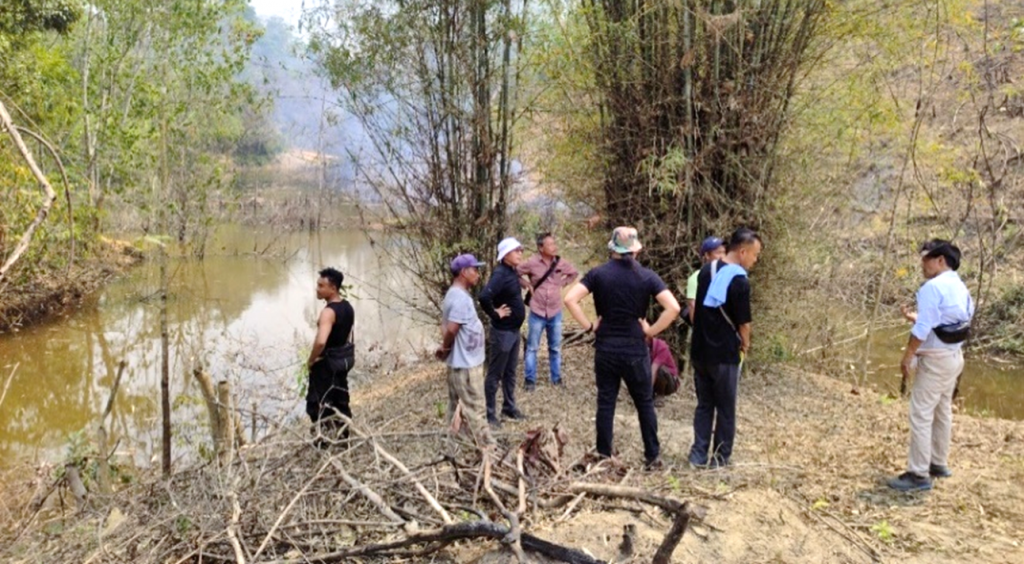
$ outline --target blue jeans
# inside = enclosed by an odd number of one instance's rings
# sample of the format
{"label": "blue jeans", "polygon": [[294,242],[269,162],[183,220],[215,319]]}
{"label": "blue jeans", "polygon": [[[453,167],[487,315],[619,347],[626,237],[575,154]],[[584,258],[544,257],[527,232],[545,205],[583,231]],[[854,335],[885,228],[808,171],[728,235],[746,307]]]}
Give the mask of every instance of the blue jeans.
{"label": "blue jeans", "polygon": [[539,316],[531,311],[528,316],[528,331],[526,352],[524,365],[525,371],[525,381],[530,384],[535,384],[537,375],[537,354],[540,347],[540,340],[543,332],[547,331],[551,383],[556,384],[561,382],[560,370],[561,362],[562,316],[561,311],[550,318]]}

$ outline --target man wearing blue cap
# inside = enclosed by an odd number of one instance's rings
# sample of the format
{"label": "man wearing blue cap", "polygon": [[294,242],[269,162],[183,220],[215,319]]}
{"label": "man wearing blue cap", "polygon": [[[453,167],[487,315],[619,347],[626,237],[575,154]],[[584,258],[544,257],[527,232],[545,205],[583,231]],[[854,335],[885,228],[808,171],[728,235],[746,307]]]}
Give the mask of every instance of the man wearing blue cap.
{"label": "man wearing blue cap", "polygon": [[[705,239],[702,243],[699,250],[701,259],[702,266],[724,257],[726,251],[724,241],[718,237],[712,236]],[[687,309],[686,313],[689,319],[691,326],[694,320],[695,303],[697,294],[698,284],[698,277],[700,270],[698,267],[688,278],[686,290]]]}
{"label": "man wearing blue cap", "polygon": [[487,346],[488,367],[485,382],[485,391],[488,423],[497,428],[501,424],[496,411],[496,395],[500,383],[503,393],[502,415],[509,419],[520,420],[527,419],[516,406],[515,397],[516,372],[520,346],[520,329],[525,319],[525,307],[518,275],[516,269],[523,260],[523,247],[515,238],[509,237],[498,244],[497,265],[486,286],[481,292],[478,299],[482,310],[491,320],[491,329]]}
{"label": "man wearing blue cap", "polygon": [[482,365],[485,359],[485,347],[483,326],[476,312],[469,289],[478,283],[480,278],[479,267],[484,264],[470,254],[461,254],[451,261],[450,269],[454,279],[444,298],[442,306],[442,345],[435,353],[435,357],[446,362],[448,366],[449,405],[447,415],[447,421],[450,427],[461,401],[462,418],[468,421],[471,432],[479,445],[493,445],[493,439],[483,419],[483,372]]}

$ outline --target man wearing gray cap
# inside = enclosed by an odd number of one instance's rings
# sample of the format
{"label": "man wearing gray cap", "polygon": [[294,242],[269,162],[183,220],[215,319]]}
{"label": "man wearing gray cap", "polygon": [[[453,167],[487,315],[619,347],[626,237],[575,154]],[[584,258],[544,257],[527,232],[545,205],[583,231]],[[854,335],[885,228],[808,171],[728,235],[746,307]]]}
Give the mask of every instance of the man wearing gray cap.
{"label": "man wearing gray cap", "polygon": [[488,365],[485,381],[485,390],[488,424],[497,427],[501,426],[496,411],[496,395],[500,383],[503,393],[502,415],[510,419],[518,420],[527,419],[516,406],[515,399],[516,368],[518,363],[520,343],[520,329],[525,319],[525,308],[516,267],[523,261],[523,247],[515,238],[509,237],[499,242],[497,258],[498,264],[478,299],[482,310],[491,320],[491,329],[487,349]]}
{"label": "man wearing gray cap", "polygon": [[435,357],[446,362],[449,368],[448,373],[449,403],[447,418],[450,427],[460,403],[462,418],[468,422],[470,430],[479,446],[493,444],[493,439],[483,419],[483,372],[482,367],[485,357],[483,325],[477,315],[469,289],[478,283],[480,276],[478,268],[484,264],[470,254],[461,254],[451,261],[450,270],[454,278],[442,304],[442,345],[435,353]]}

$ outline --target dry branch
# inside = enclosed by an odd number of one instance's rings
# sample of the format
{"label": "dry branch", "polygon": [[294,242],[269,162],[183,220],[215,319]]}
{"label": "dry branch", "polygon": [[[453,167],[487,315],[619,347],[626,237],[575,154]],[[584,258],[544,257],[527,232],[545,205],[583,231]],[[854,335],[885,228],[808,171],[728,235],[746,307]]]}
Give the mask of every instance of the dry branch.
{"label": "dry branch", "polygon": [[370,502],[387,518],[396,523],[403,524],[408,523],[394,511],[384,500],[380,495],[350,475],[335,457],[331,457],[330,461],[343,480]]}
{"label": "dry branch", "polygon": [[383,458],[412,480],[416,488],[428,503],[442,518],[445,524],[449,524],[453,522],[452,518],[436,499],[423,485],[420,481],[412,477],[412,473],[403,463],[381,447],[377,442],[375,438],[369,436],[355,425],[352,420],[343,414],[338,414],[342,421],[346,423],[351,432],[362,438],[367,439],[376,452]]}
{"label": "dry branch", "polygon": [[10,373],[7,378],[3,389],[0,393],[0,406],[1,408],[6,397],[8,389],[19,366],[20,362],[14,364],[12,368]]}
{"label": "dry branch", "polygon": [[[504,539],[510,532],[510,528],[488,521],[474,521],[447,525],[438,530],[426,531],[411,535],[407,538],[387,543],[359,545],[329,553],[305,555],[298,558],[269,561],[268,564],[303,564],[307,562],[338,562],[352,557],[379,554],[387,554],[412,546],[431,543],[441,543],[433,549],[438,550],[458,540],[477,539],[483,538],[497,540]],[[523,549],[542,554],[558,561],[573,564],[607,564],[580,551],[563,547],[528,534],[522,534]]]}
{"label": "dry branch", "polygon": [[0,125],[8,132],[29,168],[43,189],[45,197],[35,217],[23,234],[12,252],[0,268],[0,282],[3,282],[7,272],[27,249],[35,232],[46,218],[57,196],[51,185],[36,163],[31,153],[28,149],[19,133],[19,129],[14,124],[4,104],[0,100]]}
{"label": "dry branch", "polygon": [[118,369],[105,407],[100,417],[97,433],[98,445],[98,463],[99,467],[97,479],[100,491],[103,495],[108,495],[112,493],[112,489],[110,483],[110,475],[109,464],[107,458],[107,441],[106,420],[109,416],[112,410],[123,374],[126,367],[126,362],[122,360],[118,365]]}

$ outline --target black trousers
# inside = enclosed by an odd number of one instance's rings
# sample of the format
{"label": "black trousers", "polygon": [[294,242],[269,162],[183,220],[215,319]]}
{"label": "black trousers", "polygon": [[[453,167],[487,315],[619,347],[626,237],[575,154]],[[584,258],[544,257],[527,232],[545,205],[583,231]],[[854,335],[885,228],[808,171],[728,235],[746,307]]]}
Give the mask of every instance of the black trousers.
{"label": "black trousers", "polygon": [[487,345],[487,370],[485,380],[485,393],[487,418],[491,420],[496,419],[496,401],[497,391],[500,384],[503,394],[502,412],[509,414],[517,411],[515,399],[516,375],[520,348],[519,343],[521,339],[519,330],[505,331],[492,328],[489,337]]}
{"label": "black trousers", "polygon": [[598,453],[604,456],[612,456],[614,416],[621,382],[625,384],[636,408],[644,447],[645,460],[649,462],[657,459],[660,453],[660,445],[657,434],[658,429],[657,418],[653,403],[653,393],[650,358],[648,354],[633,356],[597,351],[595,355],[595,375],[597,392],[596,439]]}
{"label": "black trousers", "polygon": [[349,357],[338,358],[325,355],[310,368],[308,389],[306,399],[306,410],[311,420],[315,424],[319,423],[321,419],[327,419],[324,423],[333,428],[341,428],[343,437],[348,438],[348,426],[331,417],[337,413],[341,413],[350,418],[352,414],[350,407],[350,397],[347,376],[353,364],[353,359]]}
{"label": "black trousers", "polygon": [[736,406],[740,366],[733,364],[714,364],[699,362],[693,362],[694,378],[697,403],[694,415],[694,439],[689,458],[690,462],[699,465],[707,464],[712,458],[721,464],[728,463],[731,456],[736,430]]}

